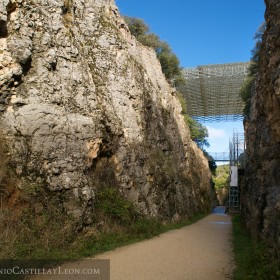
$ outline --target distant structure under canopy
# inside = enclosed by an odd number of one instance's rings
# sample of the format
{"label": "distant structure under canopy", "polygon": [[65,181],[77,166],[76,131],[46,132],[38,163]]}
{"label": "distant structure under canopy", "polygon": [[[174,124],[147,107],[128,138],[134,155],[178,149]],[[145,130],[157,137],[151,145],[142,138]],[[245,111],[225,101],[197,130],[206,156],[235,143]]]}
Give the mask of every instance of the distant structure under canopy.
{"label": "distant structure under canopy", "polygon": [[187,100],[187,106],[188,114],[195,119],[201,122],[210,121],[238,121],[243,119],[242,113],[244,104],[239,94],[241,88],[246,78],[250,64],[250,62],[243,62],[239,63],[220,64],[199,66],[195,68],[187,68],[183,70],[185,76],[187,80],[187,84],[179,89]]}

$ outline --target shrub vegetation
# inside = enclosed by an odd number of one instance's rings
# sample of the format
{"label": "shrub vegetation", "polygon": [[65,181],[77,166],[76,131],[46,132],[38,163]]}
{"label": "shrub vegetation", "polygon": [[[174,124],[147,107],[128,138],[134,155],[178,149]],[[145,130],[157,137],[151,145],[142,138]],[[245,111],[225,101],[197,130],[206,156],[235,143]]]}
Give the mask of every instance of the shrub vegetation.
{"label": "shrub vegetation", "polygon": [[[199,213],[189,220],[184,220],[174,223],[166,223],[164,226],[161,221],[146,216],[140,213],[131,202],[124,198],[117,188],[113,187],[105,187],[97,191],[94,219],[93,225],[87,226],[82,225],[80,220],[69,215],[66,211],[63,203],[65,199],[63,193],[59,195],[48,192],[43,187],[26,181],[21,191],[15,193],[10,197],[1,201],[0,216],[0,259],[60,260],[67,260],[78,259],[82,257],[91,256],[104,251],[110,250],[122,245],[128,244],[158,235],[163,232],[190,224],[205,216]],[[16,197],[16,203],[13,203]]]}
{"label": "shrub vegetation", "polygon": [[251,64],[249,68],[249,72],[247,77],[240,91],[240,95],[245,104],[243,111],[244,116],[249,115],[251,104],[251,99],[254,82],[255,82],[256,76],[259,70],[259,57],[261,46],[263,36],[266,26],[264,22],[259,28],[254,37],[256,41],[255,46],[251,52],[252,53],[251,60]]}
{"label": "shrub vegetation", "polygon": [[218,190],[225,188],[228,188],[229,184],[230,177],[229,176],[230,172],[229,170],[229,166],[227,163],[226,165],[222,165],[218,166],[216,170],[216,174],[213,178],[213,180],[215,184],[215,189]]}
{"label": "shrub vegetation", "polygon": [[271,254],[267,248],[262,242],[252,239],[246,232],[243,228],[241,224],[241,220],[239,215],[233,216],[233,247],[235,258],[236,268],[234,272],[233,280],[276,280],[280,279],[280,264],[279,260],[275,259]]}

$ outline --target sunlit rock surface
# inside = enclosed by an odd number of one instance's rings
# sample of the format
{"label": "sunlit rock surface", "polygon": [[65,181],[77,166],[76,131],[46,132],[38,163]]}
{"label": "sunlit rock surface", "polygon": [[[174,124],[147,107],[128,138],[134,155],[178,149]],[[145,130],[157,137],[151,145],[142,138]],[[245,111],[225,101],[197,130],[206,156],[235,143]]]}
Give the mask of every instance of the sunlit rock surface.
{"label": "sunlit rock surface", "polygon": [[63,203],[68,212],[83,220],[85,224],[91,224],[94,211],[96,191],[104,187],[116,187],[143,212],[151,216],[166,219],[193,215],[196,211],[210,211],[210,174],[207,161],[202,153],[190,139],[189,131],[181,114],[181,106],[176,98],[174,89],[166,82],[159,63],[153,50],[144,47],[132,37],[114,2],[110,0],[42,0],[31,1],[13,0],[3,0],[0,5],[0,77],[1,93],[0,98],[1,126],[8,137],[12,153],[12,162],[20,180],[19,187],[24,188],[26,180],[63,196]]}

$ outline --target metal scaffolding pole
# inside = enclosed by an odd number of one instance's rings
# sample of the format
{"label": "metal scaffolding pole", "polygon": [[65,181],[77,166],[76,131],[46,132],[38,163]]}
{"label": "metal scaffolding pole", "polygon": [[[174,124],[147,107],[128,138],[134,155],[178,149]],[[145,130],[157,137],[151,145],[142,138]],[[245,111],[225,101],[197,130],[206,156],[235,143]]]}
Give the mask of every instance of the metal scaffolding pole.
{"label": "metal scaffolding pole", "polygon": [[234,132],[229,144],[230,154],[230,163],[231,177],[229,191],[229,211],[232,213],[238,213],[240,210],[240,196],[238,175],[239,171],[243,169],[245,164],[245,154],[246,150],[244,134]]}

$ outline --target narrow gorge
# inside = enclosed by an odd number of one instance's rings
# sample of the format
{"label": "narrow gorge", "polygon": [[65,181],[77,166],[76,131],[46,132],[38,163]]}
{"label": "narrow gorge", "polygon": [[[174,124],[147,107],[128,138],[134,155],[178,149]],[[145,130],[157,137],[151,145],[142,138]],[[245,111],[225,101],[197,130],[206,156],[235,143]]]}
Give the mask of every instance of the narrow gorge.
{"label": "narrow gorge", "polygon": [[[209,213],[217,201],[209,165],[213,171],[217,166],[214,158],[195,143],[191,136],[193,117],[209,120],[235,118],[241,120],[243,103],[236,89],[238,81],[246,77],[247,70],[256,66],[253,87],[246,101],[244,122],[246,146],[233,163],[231,150],[223,160],[231,163],[223,167],[229,174],[232,166],[242,175],[240,190],[237,181],[228,188],[230,178],[225,178],[225,186],[220,189],[221,203],[229,206],[236,197],[236,209],[240,214],[243,225],[254,239],[263,241],[270,253],[268,260],[279,259],[280,233],[280,7],[279,0],[266,0],[265,27],[257,61],[206,65],[193,68],[179,69],[179,61],[167,43],[150,31],[140,18],[143,30],[133,37],[130,25],[136,18],[122,17],[114,0],[1,0],[0,7],[0,223],[3,227],[0,233],[0,258],[69,259],[91,256],[118,246],[160,234],[165,226],[182,226],[184,222],[194,221]],[[208,243],[210,255],[214,245],[209,243],[208,228],[223,225],[226,231],[212,231],[212,237],[218,245],[224,242],[226,254],[224,266],[231,275],[233,269],[231,216],[226,214],[219,215],[212,221],[213,215],[201,221],[204,229],[202,245]],[[177,65],[183,81],[181,87],[165,73],[156,48],[166,49]],[[202,95],[201,108],[195,116],[188,111]],[[182,91],[184,87],[190,89],[193,100],[187,100],[186,92],[178,93],[174,85]],[[239,115],[226,111],[226,106],[241,107]],[[201,125],[204,135],[208,135],[207,128]],[[221,136],[223,129],[212,129]],[[235,197],[231,196],[231,187],[235,187]],[[183,253],[193,260],[187,249]],[[241,157],[245,165],[237,165]],[[223,236],[223,241],[217,240],[216,236]],[[145,47],[146,38],[152,39]],[[187,72],[193,80],[187,81]],[[182,276],[186,265],[182,263]],[[197,254],[198,260],[202,251]]]}

